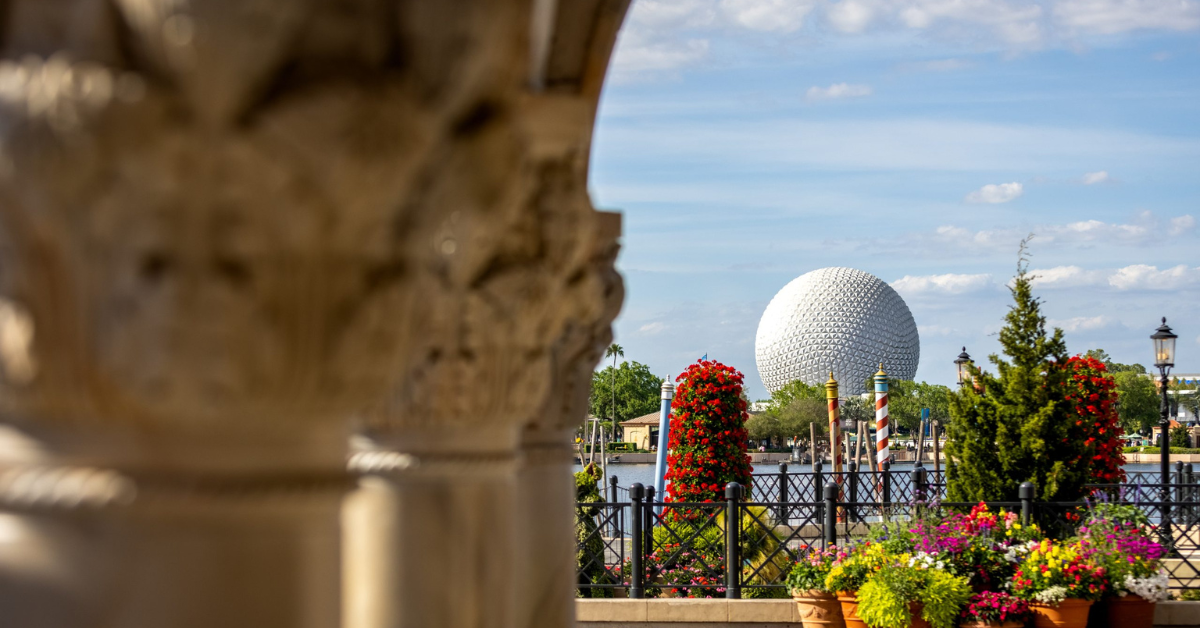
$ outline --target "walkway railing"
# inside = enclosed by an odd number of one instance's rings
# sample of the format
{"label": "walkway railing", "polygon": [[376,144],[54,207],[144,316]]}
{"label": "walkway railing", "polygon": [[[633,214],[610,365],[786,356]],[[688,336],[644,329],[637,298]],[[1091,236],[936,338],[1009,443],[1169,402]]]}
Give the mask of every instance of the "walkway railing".
{"label": "walkway railing", "polygon": [[[780,596],[791,565],[808,547],[826,547],[867,535],[870,524],[887,519],[911,519],[923,508],[968,509],[975,504],[945,502],[943,482],[930,482],[931,471],[921,467],[872,474],[849,468],[841,474],[824,473],[820,468],[808,473],[755,474],[751,487],[729,484],[724,502],[663,503],[651,488],[636,484],[622,489],[612,477],[606,492],[613,501],[577,504],[580,593],[588,597],[686,595],[738,598]],[[1200,588],[1200,480],[1189,465],[1180,465],[1168,485],[1144,481],[1158,474],[1131,474],[1133,481],[1118,485],[1093,485],[1102,500],[1138,506],[1158,529],[1162,543],[1170,549],[1165,564],[1175,589]],[[1033,519],[1062,533],[1075,524],[1068,515],[1085,504],[1035,501],[1031,490],[1015,502],[989,502],[990,507],[1019,513],[1025,523]]]}

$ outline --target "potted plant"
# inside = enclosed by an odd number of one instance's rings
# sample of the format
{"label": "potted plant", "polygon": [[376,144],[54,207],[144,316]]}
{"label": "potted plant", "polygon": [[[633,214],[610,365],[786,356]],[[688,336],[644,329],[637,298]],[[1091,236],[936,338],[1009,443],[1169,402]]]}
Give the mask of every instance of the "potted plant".
{"label": "potted plant", "polygon": [[825,588],[825,583],[836,557],[836,552],[809,547],[807,552],[800,556],[788,576],[787,583],[793,597],[797,604],[801,620],[806,628],[840,628],[845,625],[840,606],[836,596]]}
{"label": "potted plant", "polygon": [[870,628],[953,628],[960,611],[972,593],[967,578],[954,576],[940,569],[927,569],[921,561],[907,560],[885,565],[875,572],[857,592],[858,614]]}
{"label": "potted plant", "polygon": [[1036,546],[1032,548],[1019,566],[1012,580],[1012,591],[1027,601],[1033,611],[1036,628],[1086,628],[1090,605],[1103,595],[1107,587],[1106,570],[1101,566],[1094,564],[1083,551],[1079,542],[1066,544],[1044,539]]}
{"label": "potted plant", "polygon": [[826,579],[824,590],[836,593],[842,612],[843,620],[847,628],[868,628],[857,614],[857,592],[877,570],[888,562],[884,546],[870,541],[859,544],[848,551],[838,550]]}
{"label": "potted plant", "polygon": [[1099,627],[1110,626],[1125,628],[1150,628],[1153,624],[1156,603],[1168,598],[1169,579],[1159,561],[1165,553],[1160,544],[1153,540],[1148,532],[1149,521],[1136,506],[1109,504],[1098,504],[1092,508],[1087,520],[1079,529],[1080,543],[1100,561],[1106,569],[1110,584],[1109,592],[1092,609],[1092,625]]}
{"label": "potted plant", "polygon": [[1032,617],[1032,611],[1024,600],[1007,593],[984,591],[971,597],[960,618],[960,628],[1020,628]]}

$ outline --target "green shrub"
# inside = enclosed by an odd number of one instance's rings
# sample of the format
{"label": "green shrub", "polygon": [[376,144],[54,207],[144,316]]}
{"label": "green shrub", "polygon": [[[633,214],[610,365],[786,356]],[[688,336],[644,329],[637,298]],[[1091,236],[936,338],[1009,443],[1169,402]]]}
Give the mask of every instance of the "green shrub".
{"label": "green shrub", "polygon": [[923,605],[921,615],[934,628],[953,628],[960,612],[973,593],[967,580],[938,569],[927,569],[898,565],[888,565],[876,572],[858,591],[859,615],[871,628],[907,628],[911,623],[910,603],[919,602]]}

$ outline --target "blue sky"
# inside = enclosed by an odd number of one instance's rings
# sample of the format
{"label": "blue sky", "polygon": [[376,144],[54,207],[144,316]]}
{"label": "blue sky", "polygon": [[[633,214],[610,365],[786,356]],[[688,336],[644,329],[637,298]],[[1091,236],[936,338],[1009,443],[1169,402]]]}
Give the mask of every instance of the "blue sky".
{"label": "blue sky", "polygon": [[625,306],[614,326],[629,359],[647,363],[656,374],[674,376],[703,353],[743,370],[752,399],[767,396],[754,363],[754,334],[766,303],[792,278],[819,267],[848,265],[877,275],[902,293],[917,320],[922,342],[918,379],[950,385],[961,345],[978,359],[999,350],[995,335],[1010,301],[1005,285],[1014,272],[1018,240],[1033,232],[1032,263],[1046,316],[1064,330],[1072,353],[1102,346],[1120,362],[1148,362],[1151,334],[1164,314],[1180,336],[1177,372],[1200,370],[1200,0],[635,0],[622,31],[600,108],[591,163],[591,190],[596,207],[625,213],[623,248],[618,264],[628,286]]}

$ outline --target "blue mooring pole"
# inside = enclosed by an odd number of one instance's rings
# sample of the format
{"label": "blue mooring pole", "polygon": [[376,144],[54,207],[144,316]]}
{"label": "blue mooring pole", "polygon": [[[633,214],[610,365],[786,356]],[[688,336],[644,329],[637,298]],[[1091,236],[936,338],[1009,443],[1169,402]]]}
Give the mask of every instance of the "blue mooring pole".
{"label": "blue mooring pole", "polygon": [[[659,496],[660,501],[665,500],[665,474],[667,470],[667,452],[669,440],[669,432],[671,407],[674,391],[674,386],[669,379],[664,381],[661,387],[661,404],[655,475],[655,494]],[[656,512],[661,512],[661,508],[656,508]]]}

